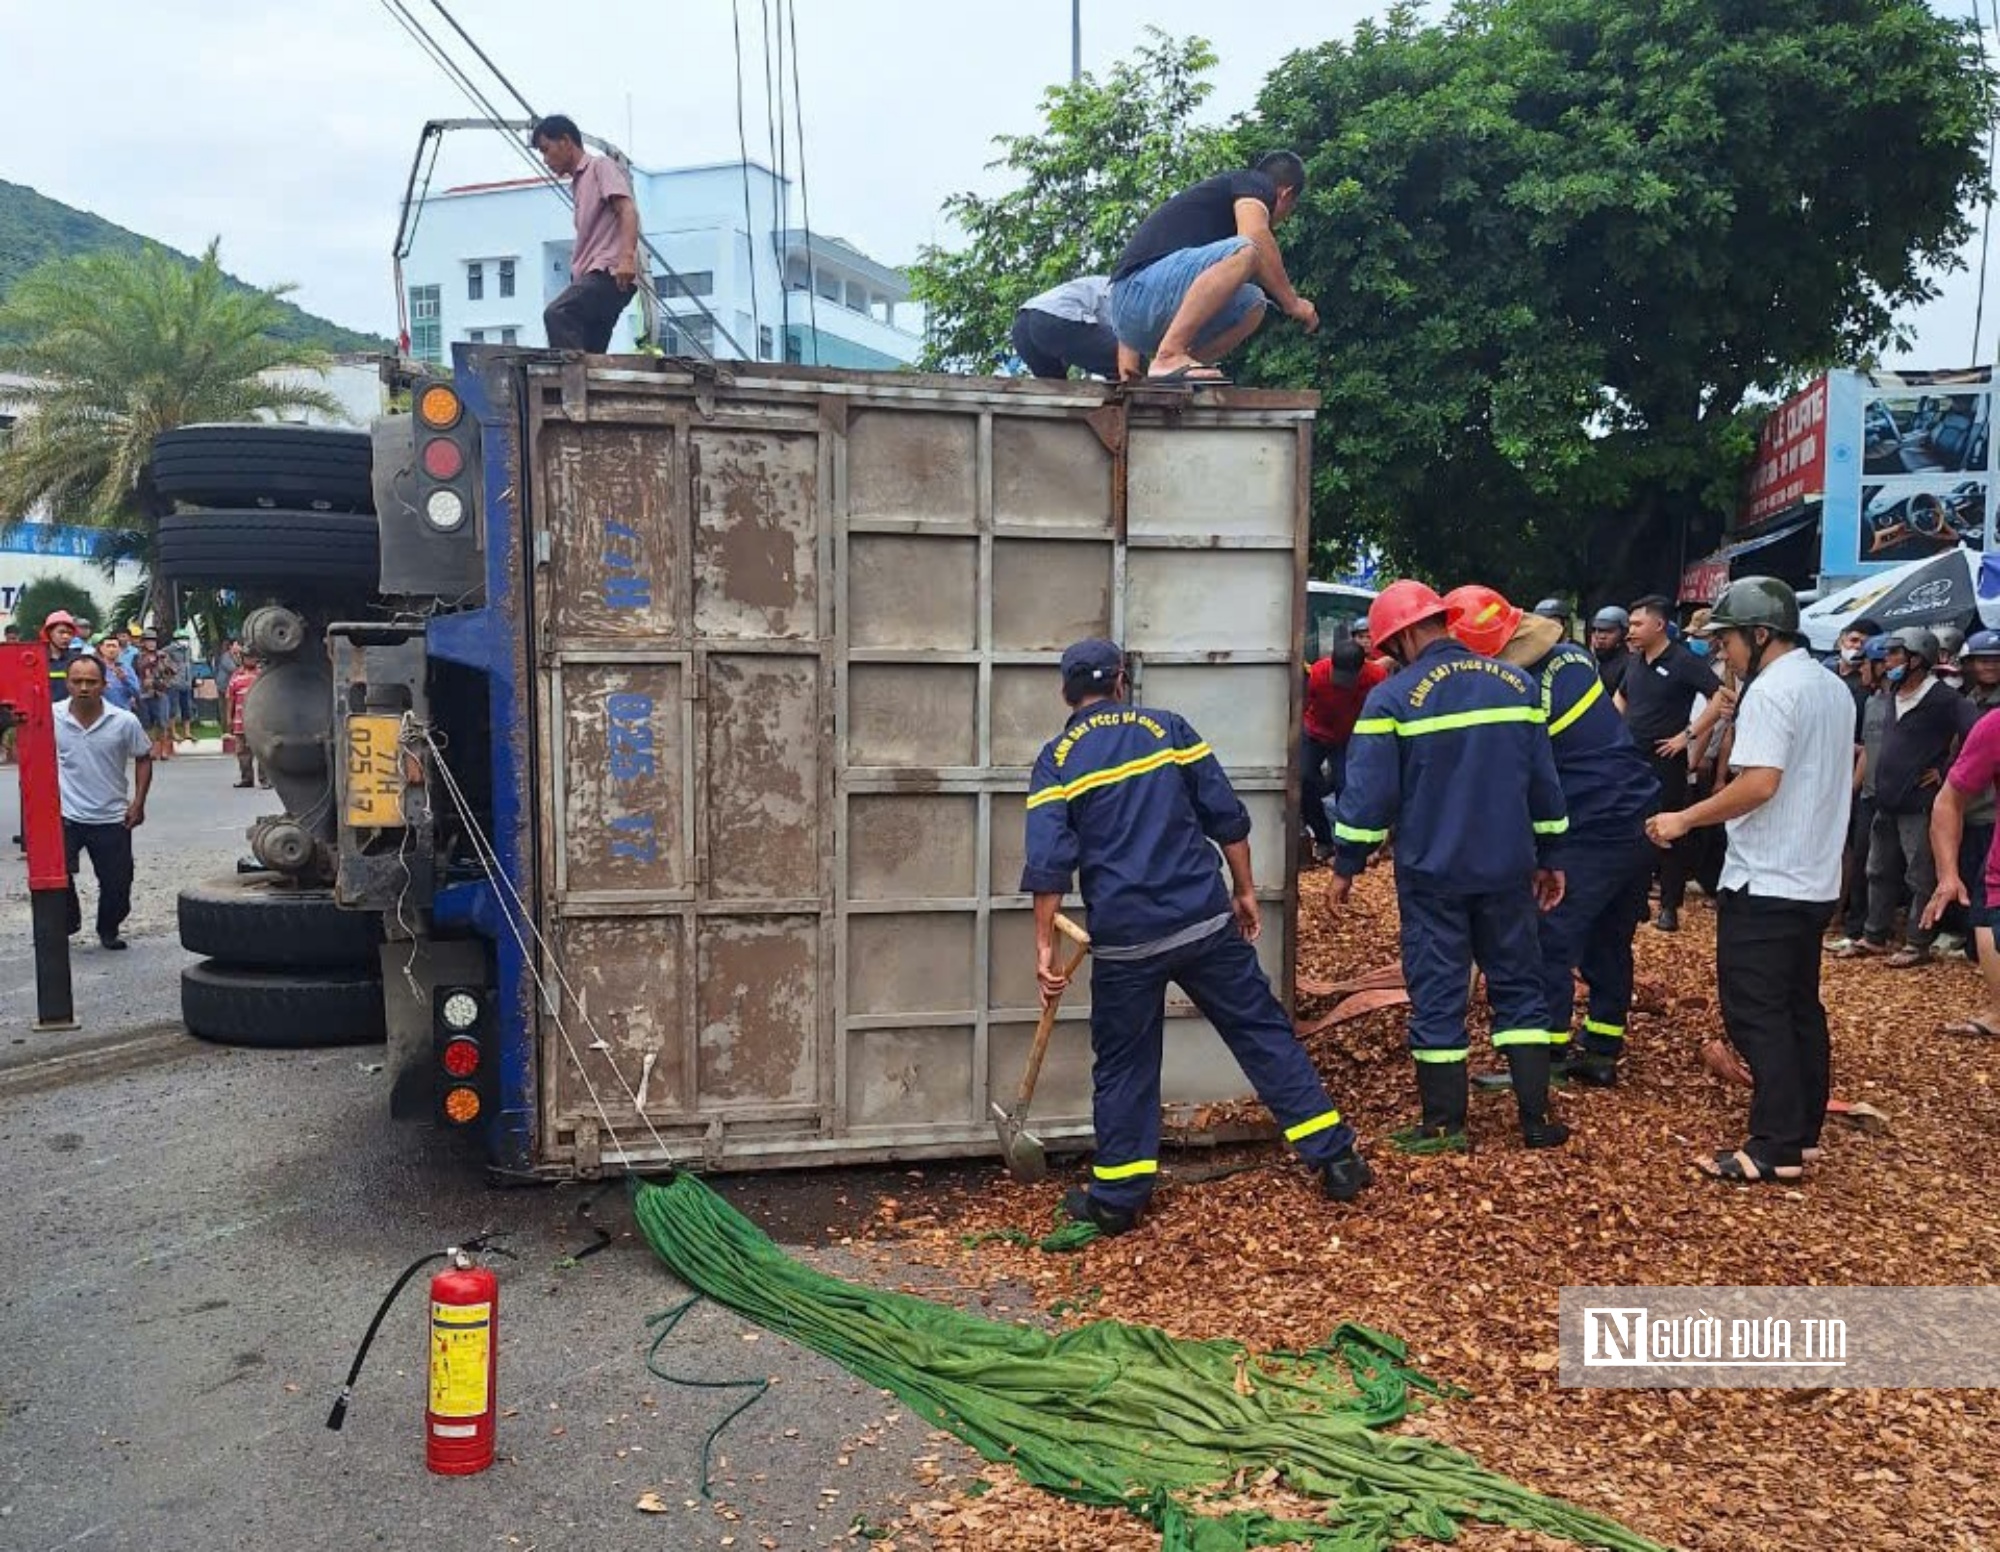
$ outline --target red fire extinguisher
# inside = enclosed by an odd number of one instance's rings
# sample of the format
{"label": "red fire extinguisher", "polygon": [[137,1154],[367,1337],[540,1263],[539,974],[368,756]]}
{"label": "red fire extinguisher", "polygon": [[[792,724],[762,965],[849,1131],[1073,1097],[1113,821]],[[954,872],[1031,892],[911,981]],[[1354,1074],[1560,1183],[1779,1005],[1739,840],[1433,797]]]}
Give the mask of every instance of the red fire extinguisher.
{"label": "red fire extinguisher", "polygon": [[488,1468],[494,1460],[497,1395],[498,1280],[492,1269],[475,1264],[463,1250],[453,1251],[446,1269],[435,1274],[430,1283],[429,1399],[426,1414],[426,1465],[431,1472],[449,1475],[473,1474]]}
{"label": "red fire extinguisher", "polygon": [[428,1397],[425,1419],[426,1468],[440,1475],[469,1475],[488,1469],[495,1457],[497,1394],[498,1279],[493,1271],[473,1260],[479,1250],[512,1255],[492,1241],[501,1236],[488,1234],[422,1257],[405,1269],[376,1311],[327,1420],[329,1429],[340,1430],[365,1358],[388,1311],[414,1276],[434,1260],[448,1263],[430,1279]]}

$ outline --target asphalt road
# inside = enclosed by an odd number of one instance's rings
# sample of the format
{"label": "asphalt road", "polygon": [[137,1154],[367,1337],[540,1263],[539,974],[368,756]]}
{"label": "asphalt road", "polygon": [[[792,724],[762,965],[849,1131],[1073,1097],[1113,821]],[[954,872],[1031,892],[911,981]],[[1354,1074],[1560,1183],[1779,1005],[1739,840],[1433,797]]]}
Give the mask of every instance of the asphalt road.
{"label": "asphalt road", "polygon": [[[311,1548],[807,1548],[862,1544],[854,1529],[889,1519],[900,1496],[936,1493],[920,1460],[964,1472],[971,1458],[847,1373],[707,1304],[696,1309],[660,1355],[672,1372],[707,1380],[774,1377],[778,1381],[718,1444],[714,1502],[698,1490],[702,1438],[742,1393],[679,1386],[647,1373],[648,1316],[686,1294],[633,1236],[621,1191],[604,1191],[593,1215],[618,1235],[610,1249],[566,1268],[557,1264],[595,1238],[578,1215],[583,1188],[498,1189],[433,1131],[390,1124],[375,1051],[251,1052],[203,1046],[177,1027],[171,900],[179,879],[229,871],[243,826],[268,798],[229,790],[234,766],[191,759],[164,770],[140,844],[140,872],[159,896],[125,955],[78,949],[79,1033],[33,1035],[22,864],[0,859],[0,1224],[0,1546],[8,1549]],[[421,1280],[385,1324],[343,1433],[327,1431],[325,1414],[377,1301],[407,1262],[470,1231],[509,1228],[521,1260],[501,1263],[500,1463],[473,1479],[432,1478],[422,1467],[425,1338]],[[883,1195],[923,1190],[904,1174],[732,1179],[725,1192],[820,1266],[927,1284],[926,1272],[859,1266],[836,1240]],[[0,776],[0,812],[12,812],[11,771]],[[635,1507],[650,1492],[667,1506],[659,1515]]]}

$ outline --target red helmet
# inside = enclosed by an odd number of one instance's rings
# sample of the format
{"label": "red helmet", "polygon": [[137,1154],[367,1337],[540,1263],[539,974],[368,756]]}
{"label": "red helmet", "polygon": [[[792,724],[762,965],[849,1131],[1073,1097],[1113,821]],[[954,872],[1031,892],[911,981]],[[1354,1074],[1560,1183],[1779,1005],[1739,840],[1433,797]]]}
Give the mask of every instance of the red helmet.
{"label": "red helmet", "polygon": [[46,637],[53,628],[60,625],[68,626],[74,631],[77,626],[77,619],[66,610],[57,610],[50,613],[43,622],[42,634]]}
{"label": "red helmet", "polygon": [[1449,613],[1447,603],[1428,585],[1412,580],[1400,580],[1392,583],[1375,598],[1368,611],[1368,625],[1371,639],[1377,649],[1383,649],[1394,636],[1416,624]]}
{"label": "red helmet", "polygon": [[1454,637],[1473,651],[1486,656],[1497,656],[1511,639],[1522,618],[1522,611],[1494,589],[1478,584],[1464,584],[1445,595],[1444,602],[1451,615],[1450,631]]}

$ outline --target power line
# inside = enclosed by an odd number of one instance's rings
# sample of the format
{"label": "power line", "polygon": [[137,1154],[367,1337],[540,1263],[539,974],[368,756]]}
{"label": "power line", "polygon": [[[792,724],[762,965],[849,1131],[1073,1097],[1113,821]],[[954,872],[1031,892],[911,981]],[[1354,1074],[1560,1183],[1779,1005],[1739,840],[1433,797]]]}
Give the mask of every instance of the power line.
{"label": "power line", "polygon": [[[789,215],[783,202],[786,188],[776,115],[777,94],[781,89],[781,78],[774,84],[772,68],[772,27],[769,0],[761,0],[762,41],[766,82],[767,141],[773,177],[771,193],[774,256],[780,268],[780,300],[786,359],[789,360],[790,336],[790,284],[785,255],[780,245]],[[812,284],[811,258],[808,250],[807,265],[808,287]]]}
{"label": "power line", "polygon": [[745,112],[745,98],[740,28],[740,0],[732,0],[732,37],[735,71],[736,113],[738,126],[745,225],[744,233],[750,261],[749,269],[750,293],[752,304],[752,333],[757,334],[760,328],[757,282],[758,254],[754,234]]}
{"label": "power line", "polygon": [[473,52],[481,62],[530,118],[537,116],[531,105],[440,0],[432,0],[433,6]]}
{"label": "power line", "polygon": [[[808,273],[811,277],[813,242],[805,148],[805,136],[796,31],[796,0],[792,0],[789,16],[791,58],[793,74],[793,98],[794,122],[799,148],[799,182],[801,197],[802,219],[808,256]],[[813,365],[820,365],[817,307],[818,287],[813,285],[808,300],[810,323],[813,335]],[[778,0],[781,16],[785,13],[786,0]]]}

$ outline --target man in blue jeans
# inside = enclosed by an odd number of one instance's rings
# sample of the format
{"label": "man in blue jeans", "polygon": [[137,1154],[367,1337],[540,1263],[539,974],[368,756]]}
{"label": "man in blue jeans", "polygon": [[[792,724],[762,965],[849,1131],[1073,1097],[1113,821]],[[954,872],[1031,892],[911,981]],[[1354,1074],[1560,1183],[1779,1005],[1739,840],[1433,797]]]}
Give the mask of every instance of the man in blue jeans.
{"label": "man in blue jeans", "polygon": [[1222,384],[1228,379],[1213,367],[1259,328],[1269,301],[1312,333],[1319,327],[1316,307],[1292,288],[1273,229],[1293,211],[1306,183],[1303,162],[1291,151],[1273,151],[1259,158],[1253,168],[1216,175],[1172,197],[1141,223],[1112,272],[1111,317],[1120,345],[1152,358],[1148,380]]}
{"label": "man in blue jeans", "polygon": [[[1034,766],[1026,806],[1026,855],[1021,888],[1034,896],[1039,981],[1045,1004],[1061,997],[1067,979],[1057,960],[1055,917],[1078,873],[1092,941],[1091,1024],[1095,1150],[1090,1188],[1070,1191],[1063,1204],[1070,1216],[1114,1235],[1133,1228],[1158,1178],[1165,986],[1173,980],[1213,1025],[1330,1199],[1351,1201],[1373,1178],[1355,1149],[1353,1130],[1334,1106],[1254,954],[1261,923],[1250,862],[1250,818],[1212,751],[1186,721],[1171,711],[1123,705],[1127,684],[1122,653],[1111,641],[1088,640],[1070,646],[1061,659],[1062,691],[1071,712],[1062,734],[1045,745]],[[1216,853],[1219,847],[1231,879],[1225,887]]]}

